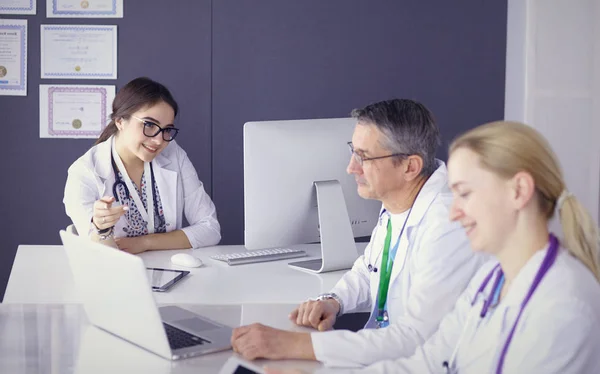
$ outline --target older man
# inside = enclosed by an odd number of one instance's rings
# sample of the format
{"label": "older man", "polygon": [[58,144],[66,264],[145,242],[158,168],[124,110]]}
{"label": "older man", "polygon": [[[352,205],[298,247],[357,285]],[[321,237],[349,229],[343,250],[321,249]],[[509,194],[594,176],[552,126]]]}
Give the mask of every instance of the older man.
{"label": "older man", "polygon": [[232,342],[234,350],[249,359],[262,358],[278,359],[291,358],[318,360],[332,366],[363,366],[382,360],[408,356],[436,330],[442,317],[449,312],[484,258],[471,252],[463,229],[448,219],[452,196],[447,184],[447,171],[444,163],[434,158],[439,141],[439,131],[431,113],[424,105],[411,100],[391,100],[372,104],[351,114],[358,120],[349,146],[352,154],[347,171],[355,176],[360,197],[382,201],[383,205],[379,222],[364,253],[338,283],[331,292],[301,304],[290,316],[298,325],[314,327],[321,331],[331,329],[338,315],[370,307],[371,315],[364,329],[356,333],[345,331],[333,331],[306,333],[284,331],[257,324],[241,327],[233,331]]}

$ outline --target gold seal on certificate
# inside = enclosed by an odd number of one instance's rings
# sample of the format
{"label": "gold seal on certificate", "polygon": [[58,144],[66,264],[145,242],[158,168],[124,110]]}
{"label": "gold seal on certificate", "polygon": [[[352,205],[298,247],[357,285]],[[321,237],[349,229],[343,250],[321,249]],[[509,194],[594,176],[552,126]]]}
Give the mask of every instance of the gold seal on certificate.
{"label": "gold seal on certificate", "polygon": [[81,5],[80,3],[82,9],[87,9],[89,6],[89,2],[84,0],[85,1],[81,1]]}
{"label": "gold seal on certificate", "polygon": [[4,77],[5,75],[6,77],[7,71],[6,67],[0,65],[0,78]]}
{"label": "gold seal on certificate", "polygon": [[80,129],[82,126],[82,121],[79,119],[74,119],[72,122],[72,127],[75,129]]}
{"label": "gold seal on certificate", "polygon": [[81,67],[78,65],[76,66],[75,66],[74,70],[78,72],[81,71]]}

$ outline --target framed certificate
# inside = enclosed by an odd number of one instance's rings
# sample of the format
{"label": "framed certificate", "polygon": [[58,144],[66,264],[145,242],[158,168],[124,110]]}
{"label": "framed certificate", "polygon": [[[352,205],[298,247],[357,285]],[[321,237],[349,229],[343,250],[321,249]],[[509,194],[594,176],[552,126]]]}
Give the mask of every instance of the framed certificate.
{"label": "framed certificate", "polygon": [[27,20],[14,20],[0,19],[0,95],[27,96]]}
{"label": "framed certificate", "polygon": [[41,78],[82,79],[117,79],[117,26],[107,25],[41,25]]}
{"label": "framed certificate", "polygon": [[115,94],[115,86],[99,86],[89,85],[85,86],[71,85],[40,85],[40,138],[97,138],[109,122],[111,107]]}
{"label": "framed certificate", "polygon": [[123,18],[123,0],[47,0],[46,14],[48,18]]}
{"label": "framed certificate", "polygon": [[32,15],[36,14],[36,0],[2,0],[0,3],[0,14],[9,14]]}

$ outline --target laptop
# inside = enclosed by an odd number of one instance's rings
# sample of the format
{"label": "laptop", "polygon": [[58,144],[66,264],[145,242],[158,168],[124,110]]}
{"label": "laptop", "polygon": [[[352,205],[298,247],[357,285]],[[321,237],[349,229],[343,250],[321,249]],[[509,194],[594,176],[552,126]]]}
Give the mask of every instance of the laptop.
{"label": "laptop", "polygon": [[66,232],[61,229],[60,234],[79,295],[83,301],[84,309],[91,324],[142,348],[170,360],[176,360],[229,349],[232,328],[223,325],[176,306],[157,307],[150,287],[146,268],[141,258]]}

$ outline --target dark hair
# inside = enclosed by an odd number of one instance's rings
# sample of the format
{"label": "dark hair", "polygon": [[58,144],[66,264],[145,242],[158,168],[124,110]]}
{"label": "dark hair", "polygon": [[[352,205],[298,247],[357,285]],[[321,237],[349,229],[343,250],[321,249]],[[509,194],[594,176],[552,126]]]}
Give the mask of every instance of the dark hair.
{"label": "dark hair", "polygon": [[361,109],[354,109],[350,115],[359,121],[376,126],[385,136],[383,147],[393,153],[402,153],[418,155],[423,159],[423,166],[421,175],[428,177],[436,170],[435,154],[440,142],[439,130],[432,114],[423,104],[409,99],[395,99],[371,104]]}
{"label": "dark hair", "polygon": [[95,145],[105,141],[118,131],[115,121],[121,118],[128,119],[132,114],[141,109],[147,107],[152,106],[162,101],[172,107],[176,116],[178,112],[178,105],[169,91],[165,86],[146,77],[140,77],[131,81],[121,88],[116,95],[112,105],[112,112],[110,116],[110,121],[95,143]]}

